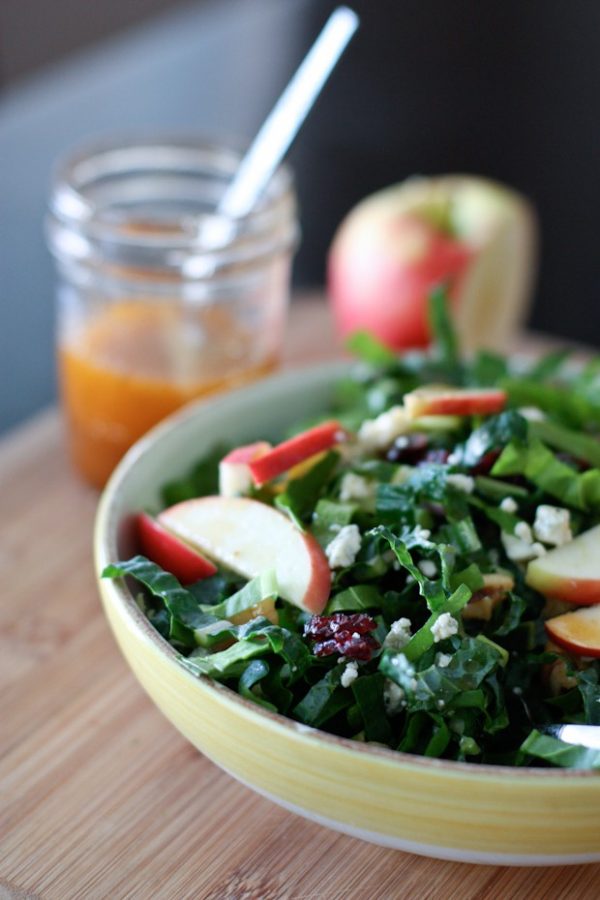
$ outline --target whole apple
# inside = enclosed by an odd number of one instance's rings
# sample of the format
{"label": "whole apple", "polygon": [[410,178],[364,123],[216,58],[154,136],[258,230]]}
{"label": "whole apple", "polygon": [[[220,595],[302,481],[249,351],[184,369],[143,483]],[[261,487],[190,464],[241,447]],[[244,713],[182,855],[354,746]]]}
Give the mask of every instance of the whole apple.
{"label": "whole apple", "polygon": [[424,346],[429,342],[427,308],[430,291],[442,282],[447,285],[456,325],[466,350],[481,345],[504,347],[525,315],[532,286],[536,243],[535,220],[530,206],[518,193],[485,179],[459,175],[416,179],[381,190],[359,203],[343,220],[334,238],[328,258],[328,288],[338,332],[343,336],[365,328],[393,349]]}

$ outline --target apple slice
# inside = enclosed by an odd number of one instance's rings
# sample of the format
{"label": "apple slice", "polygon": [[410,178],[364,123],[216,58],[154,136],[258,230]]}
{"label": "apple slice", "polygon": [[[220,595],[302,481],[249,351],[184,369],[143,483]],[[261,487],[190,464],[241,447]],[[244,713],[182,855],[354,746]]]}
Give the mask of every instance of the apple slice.
{"label": "apple slice", "polygon": [[430,385],[413,391],[405,395],[404,404],[410,418],[437,415],[482,415],[498,413],[503,410],[506,404],[507,396],[505,391],[498,389],[463,389],[440,385]]}
{"label": "apple slice", "polygon": [[505,600],[508,595],[514,588],[514,578],[510,573],[502,571],[483,574],[483,587],[473,593],[472,597],[462,610],[462,620],[472,619],[477,620],[490,621],[496,607]]}
{"label": "apple slice", "polygon": [[526,574],[526,583],[547,597],[559,599],[582,606],[600,603],[600,525],[582,533],[568,543],[550,551],[544,555],[533,560],[529,563]]}
{"label": "apple slice", "polygon": [[595,657],[600,657],[600,606],[594,606],[569,612],[549,620],[545,624],[546,631],[553,642],[564,649],[582,656]]}
{"label": "apple slice", "polygon": [[275,569],[280,597],[313,614],[320,614],[326,605],[330,591],[331,575],[327,559],[320,546],[313,537],[300,531],[285,514],[254,499],[211,496],[182,502],[162,512],[158,519],[166,528],[216,561],[249,579],[269,569]]}
{"label": "apple slice", "polygon": [[192,583],[215,574],[217,570],[216,566],[177,537],[172,534],[148,514],[142,513],[137,516],[136,521],[138,540],[142,553],[159,566],[172,574],[184,585]]}
{"label": "apple slice", "polygon": [[265,441],[259,441],[252,444],[235,448],[222,459],[219,465],[219,492],[222,496],[231,497],[247,494],[253,484],[253,478],[248,464],[271,450],[271,445]]}
{"label": "apple slice", "polygon": [[281,443],[260,457],[249,462],[249,467],[256,485],[260,486],[278,476],[317,453],[327,450],[347,439],[347,434],[338,421],[329,421],[301,433],[288,440]]}

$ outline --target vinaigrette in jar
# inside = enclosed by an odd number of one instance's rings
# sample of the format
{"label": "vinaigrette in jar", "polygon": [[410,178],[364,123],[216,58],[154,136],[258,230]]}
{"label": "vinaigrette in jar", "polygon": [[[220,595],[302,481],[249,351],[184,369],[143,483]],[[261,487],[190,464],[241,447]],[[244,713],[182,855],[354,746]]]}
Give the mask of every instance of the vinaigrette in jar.
{"label": "vinaigrette in jar", "polygon": [[269,373],[278,364],[289,292],[292,253],[297,241],[296,207],[290,172],[284,167],[276,172],[255,211],[241,220],[223,220],[214,212],[239,163],[241,153],[195,140],[103,145],[72,158],[58,173],[52,194],[47,227],[48,241],[59,271],[57,348],[60,386],[71,456],[77,469],[91,483],[100,488],[125,451],[154,424],[190,400],[240,385]]}

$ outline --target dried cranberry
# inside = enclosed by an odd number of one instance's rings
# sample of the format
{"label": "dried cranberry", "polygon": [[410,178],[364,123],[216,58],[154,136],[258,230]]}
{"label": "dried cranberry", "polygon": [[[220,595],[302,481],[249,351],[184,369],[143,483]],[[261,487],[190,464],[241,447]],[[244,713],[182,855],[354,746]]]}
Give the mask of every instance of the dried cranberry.
{"label": "dried cranberry", "polygon": [[471,473],[475,475],[485,475],[490,472],[501,453],[501,449],[495,449],[489,451],[483,455],[477,464],[471,467]]}
{"label": "dried cranberry", "polygon": [[370,633],[377,627],[375,621],[369,616],[363,613],[350,614],[342,613],[337,613],[331,616],[314,616],[305,624],[304,635],[309,638],[316,641],[312,650],[316,656],[328,656],[336,653],[347,657],[366,661],[370,659],[373,651],[379,648],[379,643]]}
{"label": "dried cranberry", "polygon": [[345,613],[337,613],[330,616],[312,616],[305,626],[303,635],[313,638],[336,638],[340,631],[353,632],[363,635],[375,630],[377,624],[369,615],[362,613],[349,614]]}
{"label": "dried cranberry", "polygon": [[314,655],[319,657],[337,654],[362,661],[370,661],[373,652],[379,648],[380,644],[371,635],[357,636],[350,635],[346,640],[340,640],[332,639],[322,642],[316,643],[313,648]]}
{"label": "dried cranberry", "polygon": [[425,434],[416,432],[412,434],[398,436],[386,454],[387,461],[395,463],[415,464],[424,458],[429,445],[429,437]]}

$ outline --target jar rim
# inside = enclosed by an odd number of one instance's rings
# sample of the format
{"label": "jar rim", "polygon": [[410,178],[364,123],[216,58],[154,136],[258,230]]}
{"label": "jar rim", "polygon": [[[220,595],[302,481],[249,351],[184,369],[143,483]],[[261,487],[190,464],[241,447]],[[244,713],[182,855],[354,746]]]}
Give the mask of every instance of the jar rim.
{"label": "jar rim", "polygon": [[183,273],[186,277],[203,278],[224,267],[249,263],[254,259],[293,247],[298,237],[293,173],[285,163],[275,171],[254,210],[236,220],[216,213],[217,203],[238,167],[244,149],[193,134],[133,135],[95,140],[58,161],[54,175],[47,221],[47,234],[51,252],[61,260],[69,259],[93,265],[118,255],[120,269],[123,265]]}

